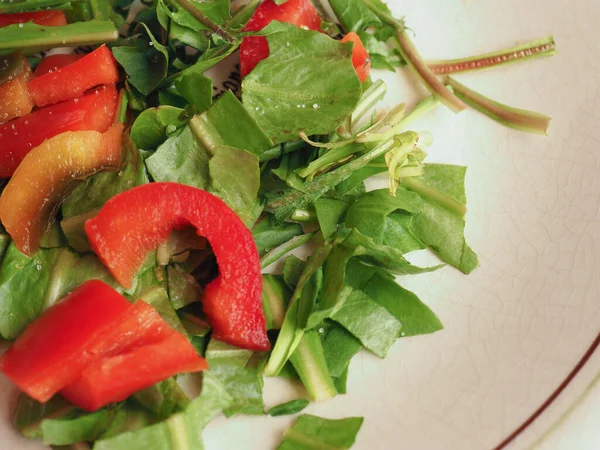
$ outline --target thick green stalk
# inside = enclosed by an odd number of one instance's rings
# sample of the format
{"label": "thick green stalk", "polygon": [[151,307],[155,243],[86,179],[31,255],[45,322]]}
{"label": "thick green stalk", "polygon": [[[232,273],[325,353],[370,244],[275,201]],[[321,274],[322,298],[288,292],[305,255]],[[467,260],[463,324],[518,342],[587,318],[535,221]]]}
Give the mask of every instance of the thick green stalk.
{"label": "thick green stalk", "polygon": [[265,268],[272,264],[291,251],[303,245],[311,240],[315,234],[314,232],[297,236],[288,241],[265,254],[261,259],[261,268]]}
{"label": "thick green stalk", "polygon": [[452,86],[457,96],[461,98],[470,106],[503,125],[521,131],[536,134],[541,134],[546,135],[551,119],[550,117],[536,112],[515,108],[509,106],[495,101],[467,87],[455,80],[449,77],[450,86]]}
{"label": "thick green stalk", "polygon": [[455,200],[430,187],[416,178],[412,177],[406,177],[401,180],[399,184],[427,198],[432,200],[458,214],[464,216],[467,211],[466,206]]}
{"label": "thick green stalk", "polygon": [[313,161],[307,166],[295,172],[302,178],[308,178],[331,165],[352,155],[358,151],[364,150],[361,146],[357,146],[350,143],[338,148],[333,148],[329,150],[321,157]]}
{"label": "thick green stalk", "polygon": [[554,38],[550,36],[535,41],[498,51],[460,59],[427,61],[427,64],[434,74],[438,75],[442,75],[480,70],[519,62],[541,57],[547,57],[555,55],[557,52]]}
{"label": "thick green stalk", "polygon": [[353,126],[358,122],[385,96],[387,90],[387,86],[382,80],[376,80],[363,94],[351,116],[351,123]]}
{"label": "thick green stalk", "polygon": [[325,358],[324,351],[318,331],[312,330],[306,332],[300,342],[290,359],[301,380],[306,388],[311,400],[318,402],[325,401],[337,395],[337,390],[330,375]]}

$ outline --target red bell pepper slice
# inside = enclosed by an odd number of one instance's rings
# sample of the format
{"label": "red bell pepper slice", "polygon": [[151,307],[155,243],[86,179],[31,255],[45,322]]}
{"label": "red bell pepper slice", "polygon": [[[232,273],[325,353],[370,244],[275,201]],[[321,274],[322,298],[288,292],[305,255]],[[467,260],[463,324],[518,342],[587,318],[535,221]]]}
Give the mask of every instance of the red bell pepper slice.
{"label": "red bell pepper slice", "polygon": [[130,310],[131,304],[117,292],[101,281],[92,280],[77,288],[63,300],[50,308],[39,318],[32,322],[0,359],[0,368],[20,389],[40,402],[48,401],[55,393],[78,378],[83,370],[95,356],[88,350],[113,323],[118,320]]}
{"label": "red bell pepper slice", "polygon": [[[321,18],[310,0],[290,0],[278,6],[273,0],[265,0],[257,9],[245,27],[243,31],[260,31],[274,20],[293,24],[300,27],[304,27],[313,30],[321,31]],[[263,36],[250,36],[243,39],[240,49],[240,59],[241,75],[244,76],[251,72],[258,63],[269,56],[269,49],[267,39]]]}
{"label": "red bell pepper slice", "polygon": [[86,131],[66,132],[47,140],[27,154],[0,196],[0,219],[19,250],[29,256],[38,249],[42,237],[60,201],[77,180],[81,180],[103,169],[110,168],[118,168],[121,164],[121,137],[123,125],[119,123],[114,125],[103,134],[95,131]]}
{"label": "red bell pepper slice", "polygon": [[76,54],[55,54],[46,57],[39,63],[34,72],[35,76],[38,77],[55,71],[59,69],[75,62],[84,57],[86,55]]}
{"label": "red bell pepper slice", "polygon": [[36,110],[25,116],[0,124],[0,178],[10,177],[27,154],[44,141],[66,131],[92,130],[104,133],[114,121],[118,99],[117,91],[113,85],[99,88],[83,97]]}
{"label": "red bell pepper slice", "polygon": [[103,44],[102,46],[78,60],[53,72],[35,78],[27,84],[31,97],[37,106],[43,106],[80,97],[89,89],[99,85],[107,85],[117,83],[119,76],[116,62],[111,51]]}
{"label": "red bell pepper slice", "polygon": [[21,71],[12,79],[10,79],[0,85],[0,123],[11,120],[15,118],[23,116],[30,113],[34,105],[29,93],[27,86],[33,75],[27,60],[23,57],[23,63]]}
{"label": "red bell pepper slice", "polygon": [[61,395],[74,404],[88,411],[94,411],[108,404],[124,400],[132,394],[179,373],[190,372],[198,372],[208,368],[206,361],[198,356],[194,348],[186,337],[180,333],[172,331],[168,337],[156,343],[139,347],[119,355],[105,358],[96,361],[87,366],[78,379],[72,384],[61,390]]}
{"label": "red bell pepper slice", "polygon": [[0,14],[0,27],[22,23],[32,22],[39,25],[48,26],[62,26],[67,24],[66,17],[62,11],[58,10],[45,10],[47,11],[30,12],[10,14]]}
{"label": "red bell pepper slice", "polygon": [[133,277],[149,251],[156,249],[160,243],[165,242],[173,229],[180,229],[190,225],[196,228],[198,235],[205,236],[213,248],[220,274],[206,287],[202,299],[204,310],[213,329],[214,337],[237,346],[254,350],[269,350],[269,345],[261,298],[262,285],[259,255],[251,233],[239,218],[222,200],[203,190],[175,183],[150,183],[126,191],[114,197],[105,204],[96,217],[87,221],[85,227],[91,246],[119,283],[127,287],[131,286]]}
{"label": "red bell pepper slice", "polygon": [[341,42],[353,42],[352,62],[356,72],[361,82],[364,82],[368,77],[370,72],[371,64],[370,56],[366,50],[359,36],[354,32],[349,32],[342,40]]}

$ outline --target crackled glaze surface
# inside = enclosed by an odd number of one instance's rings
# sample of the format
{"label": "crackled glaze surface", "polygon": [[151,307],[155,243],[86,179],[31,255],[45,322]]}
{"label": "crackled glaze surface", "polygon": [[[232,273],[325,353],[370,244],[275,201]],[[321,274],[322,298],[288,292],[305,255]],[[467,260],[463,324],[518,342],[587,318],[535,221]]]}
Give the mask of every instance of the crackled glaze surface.
{"label": "crackled glaze surface", "polygon": [[[548,138],[526,135],[503,128],[472,111],[456,116],[442,109],[416,125],[415,129],[432,131],[435,141],[430,153],[432,161],[468,164],[467,188],[469,200],[467,237],[481,259],[481,267],[468,278],[447,267],[439,272],[402,279],[404,285],[414,290],[439,314],[447,329],[434,335],[403,340],[396,345],[385,362],[363,353],[352,362],[348,387],[350,394],[310,408],[306,411],[330,417],[364,415],[366,420],[357,442],[356,449],[492,449],[526,421],[560,385],[593,342],[600,329],[600,2],[596,0],[434,0],[388,1],[398,14],[405,14],[423,56],[432,59],[457,57],[498,49],[551,34],[557,38],[559,56],[485,72],[456,76],[459,80],[493,98],[512,105],[546,112],[554,118]],[[600,349],[588,361],[553,403],[508,448],[526,448],[535,444],[545,449],[600,449],[600,389],[593,382],[600,370]],[[216,420],[206,432],[206,449],[273,449],[292,418],[236,418]],[[13,397],[5,379],[0,378],[0,447],[20,450],[41,447],[17,438],[8,425],[6,397]],[[404,74],[383,74],[390,87],[390,101],[414,103],[424,93]],[[282,382],[267,381],[268,405],[295,397],[293,388]]]}

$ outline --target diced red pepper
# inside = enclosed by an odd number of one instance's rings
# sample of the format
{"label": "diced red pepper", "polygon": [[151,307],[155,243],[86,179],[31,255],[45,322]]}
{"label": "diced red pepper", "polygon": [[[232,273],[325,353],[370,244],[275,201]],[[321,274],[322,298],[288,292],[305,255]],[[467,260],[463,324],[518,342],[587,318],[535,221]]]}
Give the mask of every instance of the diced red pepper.
{"label": "diced red pepper", "polygon": [[10,14],[0,14],[0,27],[22,23],[32,22],[39,25],[48,26],[62,26],[67,24],[66,17],[62,11],[58,10],[45,10],[47,11],[30,12]]}
{"label": "diced red pepper", "polygon": [[213,337],[237,346],[254,350],[268,350],[270,345],[267,336],[261,297],[262,285],[259,255],[251,233],[239,218],[223,201],[206,191],[176,183],[150,183],[124,192],[114,197],[105,204],[96,217],[87,221],[85,227],[89,242],[94,250],[120,284],[130,288],[134,274],[139,268],[148,252],[157,248],[160,243],[165,242],[173,229],[181,229],[190,225],[196,228],[198,235],[205,236],[211,245],[217,260],[219,275],[206,287],[202,299],[204,310],[213,329]]}
{"label": "diced red pepper", "polygon": [[2,124],[0,124],[0,178],[10,177],[27,154],[46,140],[66,131],[93,130],[104,133],[113,123],[116,112],[118,97],[117,91],[113,85],[99,88],[83,97],[36,110],[27,115]]}
{"label": "diced red pepper", "polygon": [[119,123],[114,125],[103,134],[95,131],[86,131],[66,132],[47,140],[27,154],[4,189],[0,198],[0,219],[18,249],[26,255],[30,255],[38,249],[42,237],[58,205],[68,190],[76,180],[81,180],[103,169],[110,168],[118,168],[121,164],[121,137],[123,125]]}
{"label": "diced red pepper", "polygon": [[76,381],[62,390],[61,395],[74,404],[89,411],[94,411],[108,404],[124,400],[132,394],[179,373],[201,371],[208,368],[206,361],[198,356],[194,348],[186,337],[180,333],[173,331],[162,341],[153,344],[142,346],[118,355],[101,359],[88,365]]}
{"label": "diced red pepper", "polygon": [[27,60],[23,57],[23,65],[21,71],[12,79],[10,79],[0,85],[0,123],[8,121],[28,114],[32,109],[34,105],[27,88],[28,83],[32,77],[32,72]]}
{"label": "diced red pepper", "polygon": [[101,85],[115,84],[118,80],[118,73],[117,64],[111,51],[103,44],[98,49],[78,60],[53,72],[35,78],[27,84],[31,97],[37,106],[43,106],[80,97],[89,89]]}
{"label": "diced red pepper", "polygon": [[48,401],[53,395],[65,386],[74,382],[94,357],[88,350],[107,329],[130,310],[131,305],[124,297],[104,283],[97,280],[92,280],[77,288],[63,300],[50,308],[40,317],[32,322],[0,359],[0,367],[7,377],[11,380],[23,391],[40,402]]}
{"label": "diced red pepper", "polygon": [[61,68],[71,64],[86,56],[81,54],[55,54],[46,57],[39,63],[34,72],[35,76],[38,77],[55,71]]}
{"label": "diced red pepper", "polygon": [[356,72],[361,82],[364,82],[368,77],[370,72],[371,64],[370,56],[366,50],[359,36],[354,32],[349,32],[342,40],[341,42],[353,42],[352,62]]}
{"label": "diced red pepper", "polygon": [[[260,31],[274,20],[289,23],[312,30],[321,30],[321,18],[310,0],[290,0],[278,6],[273,0],[267,0],[262,2],[246,25],[243,31]],[[243,39],[240,49],[240,59],[241,75],[244,76],[251,72],[258,63],[269,56],[269,49],[266,37],[262,36],[250,36]]]}

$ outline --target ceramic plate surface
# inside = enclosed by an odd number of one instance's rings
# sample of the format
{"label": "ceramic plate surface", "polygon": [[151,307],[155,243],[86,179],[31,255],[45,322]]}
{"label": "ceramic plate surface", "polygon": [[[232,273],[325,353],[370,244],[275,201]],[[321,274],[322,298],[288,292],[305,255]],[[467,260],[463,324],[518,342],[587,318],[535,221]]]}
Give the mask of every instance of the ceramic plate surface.
{"label": "ceramic plate surface", "polygon": [[[600,368],[600,350],[595,351],[600,325],[600,0],[390,0],[389,4],[398,15],[405,15],[422,55],[428,59],[453,58],[491,51],[553,34],[558,44],[559,56],[456,77],[465,84],[503,103],[547,113],[554,118],[547,138],[511,131],[470,110],[457,116],[442,108],[413,126],[416,130],[429,130],[436,140],[430,149],[430,160],[468,165],[467,186],[469,205],[466,234],[471,245],[480,255],[481,267],[468,277],[448,267],[434,273],[402,278],[402,284],[415,291],[439,315],[446,329],[433,335],[404,339],[396,343],[385,362],[365,353],[352,360],[348,386],[349,394],[309,408],[305,411],[329,417],[365,416],[355,449],[495,449],[507,442],[507,448],[600,449],[600,390],[595,386]],[[293,418],[249,418],[218,419],[205,431],[206,450],[273,450]],[[9,424],[9,406],[15,395],[6,379],[0,378],[0,449],[22,450],[44,447],[18,437]],[[389,103],[405,102],[411,105],[427,94],[406,73],[382,74],[389,86]],[[294,388],[282,382],[267,380],[266,399],[269,406],[296,396]],[[415,255],[415,260],[428,259],[427,255]]]}

